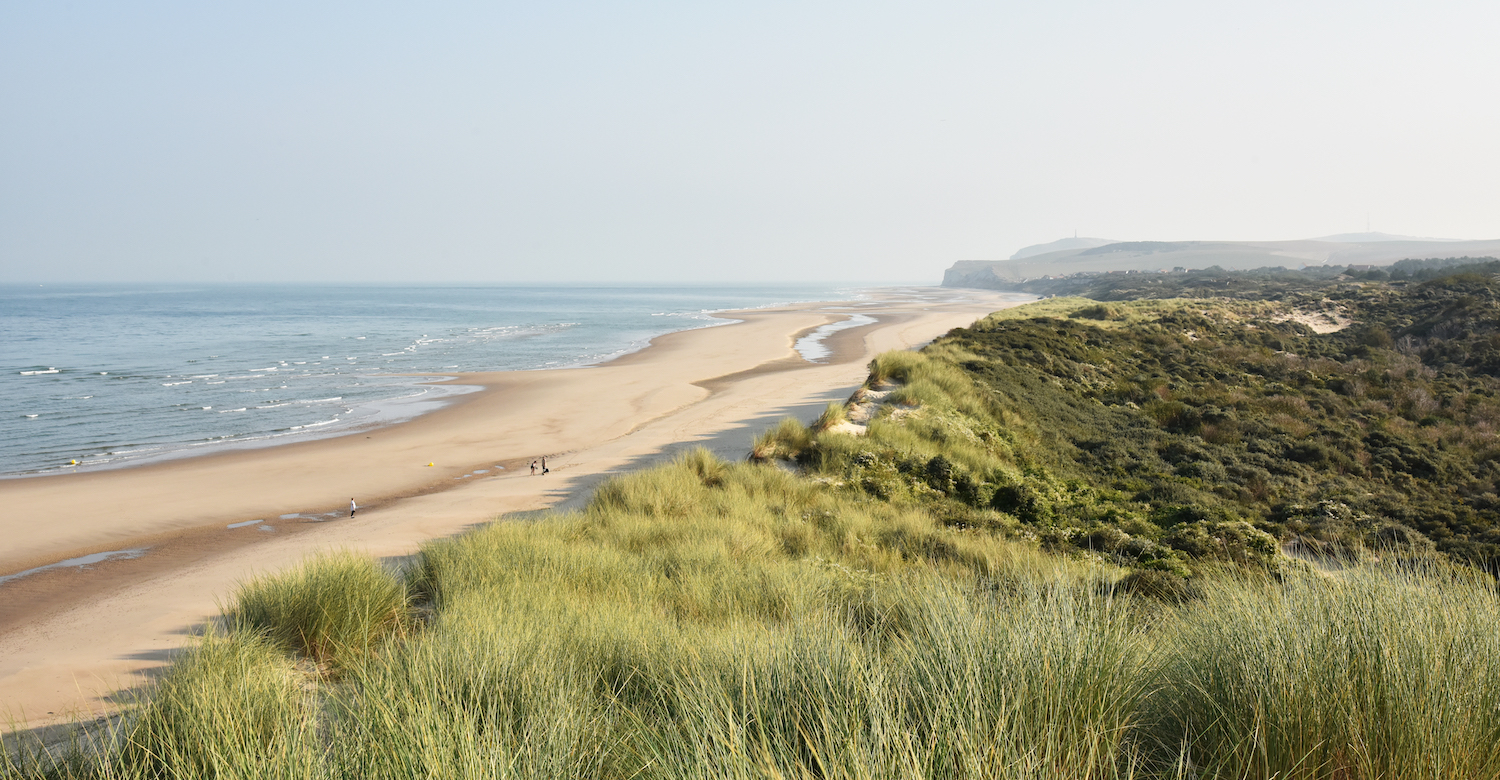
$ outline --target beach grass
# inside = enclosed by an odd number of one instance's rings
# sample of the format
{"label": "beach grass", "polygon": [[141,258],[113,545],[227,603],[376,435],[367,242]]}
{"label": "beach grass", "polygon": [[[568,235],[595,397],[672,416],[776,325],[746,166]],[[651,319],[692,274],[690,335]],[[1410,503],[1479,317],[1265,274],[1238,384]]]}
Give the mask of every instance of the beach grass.
{"label": "beach grass", "polygon": [[777,459],[792,459],[811,444],[814,432],[801,422],[789,417],[781,419],[775,427],[757,436],[751,450],[751,458],[758,461],[767,461]]}
{"label": "beach grass", "polygon": [[264,635],[270,642],[334,669],[342,668],[369,651],[378,639],[409,624],[409,600],[405,581],[368,558],[346,551],[315,556],[291,571],[258,578],[240,585],[227,612],[228,622],[238,630]]}
{"label": "beach grass", "polygon": [[[1162,601],[1116,586],[1129,574],[1105,563],[1059,557],[993,534],[947,527],[912,509],[844,494],[770,465],[725,463],[700,452],[611,482],[582,513],[500,524],[426,546],[409,579],[432,617],[420,627],[394,620],[375,621],[332,678],[308,663],[307,646],[277,639],[267,619],[207,638],[183,657],[118,730],[110,750],[17,763],[13,748],[6,776],[155,777],[413,777],[745,778],[1490,777],[1499,773],[1497,595],[1480,577],[1367,563],[1328,573],[1300,567],[1276,576],[1222,574],[1202,580],[1192,598]],[[319,590],[368,581],[348,555],[318,558],[279,581]],[[246,599],[267,602],[265,580],[241,590]]]}
{"label": "beach grass", "polygon": [[1486,576],[1437,568],[1351,567],[1330,575],[1304,574],[1278,582],[1233,577],[1206,581],[1203,599],[1173,615],[1171,641],[1165,643],[1154,730],[1164,750],[1181,749],[1183,761],[1211,777],[1362,778],[1490,778],[1500,776],[1500,602]]}
{"label": "beach grass", "polygon": [[812,431],[822,432],[847,420],[847,409],[845,404],[835,401],[830,401],[811,426]]}
{"label": "beach grass", "polygon": [[107,766],[123,777],[293,777],[318,769],[312,702],[306,699],[293,660],[263,636],[242,632],[222,636],[210,635],[176,661],[139,710],[120,730],[118,751]]}

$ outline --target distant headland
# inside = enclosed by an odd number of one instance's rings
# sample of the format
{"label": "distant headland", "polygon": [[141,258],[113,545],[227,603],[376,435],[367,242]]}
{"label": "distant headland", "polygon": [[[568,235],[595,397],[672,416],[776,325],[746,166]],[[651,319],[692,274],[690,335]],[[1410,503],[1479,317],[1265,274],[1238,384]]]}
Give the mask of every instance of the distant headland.
{"label": "distant headland", "polygon": [[1379,233],[1355,233],[1286,241],[1118,241],[1102,238],[1072,237],[1022,248],[1006,260],[968,260],[955,262],[944,274],[943,287],[1003,288],[1031,279],[1087,273],[1133,272],[1165,272],[1216,267],[1231,271],[1270,267],[1299,268],[1309,266],[1385,266],[1404,259],[1423,259],[1460,256],[1479,257],[1500,255],[1500,240],[1461,240],[1407,237]]}

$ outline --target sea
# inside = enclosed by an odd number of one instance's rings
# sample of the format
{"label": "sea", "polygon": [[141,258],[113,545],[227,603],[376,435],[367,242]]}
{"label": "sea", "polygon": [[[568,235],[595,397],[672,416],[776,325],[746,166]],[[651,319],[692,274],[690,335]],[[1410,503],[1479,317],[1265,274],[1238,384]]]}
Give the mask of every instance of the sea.
{"label": "sea", "polygon": [[[829,285],[704,286],[573,286],[51,285],[0,285],[0,476],[12,477],[92,470],[339,434],[412,418],[476,388],[422,384],[458,372],[553,369],[596,365],[642,348],[663,333],[730,323],[714,313],[811,301],[858,301],[867,296],[859,289]],[[827,354],[820,341],[834,329],[826,327],[796,345],[812,361]]]}

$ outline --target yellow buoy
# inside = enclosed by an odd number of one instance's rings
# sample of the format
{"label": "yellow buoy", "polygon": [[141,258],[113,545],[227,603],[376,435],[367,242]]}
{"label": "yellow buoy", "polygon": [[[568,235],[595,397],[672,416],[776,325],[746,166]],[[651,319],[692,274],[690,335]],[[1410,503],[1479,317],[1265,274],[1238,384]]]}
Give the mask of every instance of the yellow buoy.
{"label": "yellow buoy", "polygon": [[75,458],[74,460],[70,460],[69,466],[70,465],[78,465],[78,462]]}

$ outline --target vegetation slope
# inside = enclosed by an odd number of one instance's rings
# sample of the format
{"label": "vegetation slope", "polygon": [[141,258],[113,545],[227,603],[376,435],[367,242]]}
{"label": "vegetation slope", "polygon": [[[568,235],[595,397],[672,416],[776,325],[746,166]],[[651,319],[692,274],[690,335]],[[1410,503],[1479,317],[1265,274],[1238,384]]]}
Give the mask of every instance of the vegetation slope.
{"label": "vegetation slope", "polygon": [[[1206,553],[1189,529],[1242,520],[1294,547],[1347,554],[1384,548],[1408,556],[1431,550],[1493,570],[1500,552],[1497,425],[1500,421],[1500,312],[1496,302],[1498,262],[1446,269],[1396,267],[1389,274],[1427,281],[1327,283],[1311,291],[1287,292],[1281,284],[1253,284],[1256,274],[1227,274],[1225,287],[1246,286],[1237,298],[1142,300],[1101,303],[1063,299],[996,315],[950,336],[944,346],[965,353],[958,361],[1008,409],[1031,423],[1039,437],[1037,459],[1084,490],[1071,491],[1092,509],[1066,512],[1065,526],[1082,527],[1093,517],[1127,530],[1132,527],[1194,556]],[[1046,504],[1058,501],[1057,480],[1042,478],[1013,489],[1045,495],[1017,507],[1026,520],[1046,520]],[[1121,289],[1098,289],[1099,280],[1079,279],[1074,282],[1111,298]],[[1348,324],[1336,333],[1317,333],[1308,324]],[[1242,556],[1236,549],[1220,549],[1217,555]]]}

